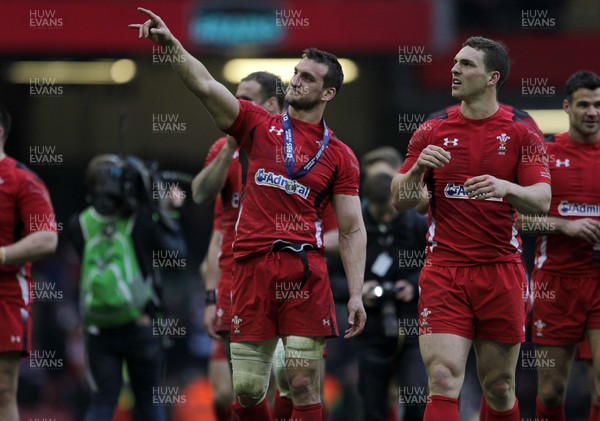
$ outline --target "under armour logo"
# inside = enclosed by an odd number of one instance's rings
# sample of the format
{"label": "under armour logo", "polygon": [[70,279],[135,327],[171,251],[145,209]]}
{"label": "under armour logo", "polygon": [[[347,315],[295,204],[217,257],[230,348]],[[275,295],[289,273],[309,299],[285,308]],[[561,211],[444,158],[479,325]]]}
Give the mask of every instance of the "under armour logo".
{"label": "under armour logo", "polygon": [[270,127],[269,132],[277,132],[275,133],[279,136],[281,136],[281,134],[282,134],[284,130],[282,129],[276,129],[276,127],[275,126],[271,126],[271,129]]}
{"label": "under armour logo", "polygon": [[11,343],[16,343],[14,342],[20,343],[21,341],[21,337],[19,336],[15,336],[11,335],[10,340]]}
{"label": "under armour logo", "polygon": [[322,319],[323,326],[330,326],[330,320],[324,319]]}
{"label": "under armour logo", "polygon": [[451,143],[453,147],[454,146],[458,146],[458,141],[460,141],[456,138],[455,138],[452,140],[451,140],[448,138],[444,138],[444,142],[443,145],[445,146],[449,146]]}
{"label": "under armour logo", "polygon": [[564,161],[559,159],[557,159],[556,162],[556,167],[560,167],[564,165],[565,167],[569,167],[570,165],[570,159],[565,159]]}

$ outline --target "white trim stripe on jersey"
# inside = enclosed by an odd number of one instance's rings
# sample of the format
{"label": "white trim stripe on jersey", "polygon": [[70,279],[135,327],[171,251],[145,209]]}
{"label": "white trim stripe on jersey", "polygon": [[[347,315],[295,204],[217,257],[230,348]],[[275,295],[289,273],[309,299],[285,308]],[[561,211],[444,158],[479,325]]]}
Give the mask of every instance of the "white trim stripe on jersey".
{"label": "white trim stripe on jersey", "polygon": [[430,245],[427,247],[429,247],[429,251],[432,252],[434,248],[435,247],[436,247],[438,243],[434,240],[435,234],[436,222],[434,217],[432,215],[431,220],[431,224],[428,231],[429,235],[428,243],[429,241]]}
{"label": "white trim stripe on jersey", "polygon": [[316,238],[317,248],[321,248],[323,244],[322,235],[322,220],[318,219],[317,219],[315,223],[316,233],[315,232]]}
{"label": "white trim stripe on jersey", "polygon": [[513,222],[511,229],[512,229],[512,233],[510,244],[516,249],[520,252],[522,251],[519,247],[518,235],[517,222]]}
{"label": "white trim stripe on jersey", "polygon": [[29,304],[30,300],[30,296],[29,285],[27,280],[25,276],[25,267],[23,266],[22,265],[16,275],[21,291],[24,304],[26,306]]}
{"label": "white trim stripe on jersey", "polygon": [[536,258],[535,262],[535,266],[540,270],[547,259],[547,248],[548,236],[546,236],[546,235],[541,237],[540,248],[540,255]]}

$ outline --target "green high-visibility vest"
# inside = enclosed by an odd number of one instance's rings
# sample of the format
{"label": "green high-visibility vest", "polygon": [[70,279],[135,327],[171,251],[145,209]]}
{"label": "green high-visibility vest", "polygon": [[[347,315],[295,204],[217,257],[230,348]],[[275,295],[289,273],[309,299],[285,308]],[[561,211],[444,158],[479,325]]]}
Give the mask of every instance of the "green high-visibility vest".
{"label": "green high-visibility vest", "polygon": [[85,326],[112,327],[123,325],[136,319],[141,315],[152,295],[152,287],[150,282],[144,282],[137,258],[131,234],[136,216],[125,217],[106,217],[97,213],[93,207],[89,207],[79,215],[79,219],[84,238],[84,248],[81,269],[81,304]]}

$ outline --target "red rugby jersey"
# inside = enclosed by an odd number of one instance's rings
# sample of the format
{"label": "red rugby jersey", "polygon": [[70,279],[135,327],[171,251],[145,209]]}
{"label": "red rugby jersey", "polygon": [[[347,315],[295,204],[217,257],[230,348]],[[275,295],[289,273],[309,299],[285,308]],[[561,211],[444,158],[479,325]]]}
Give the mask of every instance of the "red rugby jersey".
{"label": "red rugby jersey", "polygon": [[[288,177],[285,164],[284,139],[281,115],[273,115],[248,101],[240,100],[240,112],[235,122],[226,132],[236,138],[240,146],[241,175],[243,190],[234,245],[234,257],[238,258],[255,253],[265,253],[269,251],[273,242],[279,239],[287,241],[308,243],[323,251],[323,212],[331,201],[333,194],[358,195],[359,181],[359,165],[354,153],[329,130],[331,138],[327,147],[321,158],[307,174],[297,179],[298,184],[293,192],[287,194],[285,187]],[[323,123],[311,124],[290,117],[293,129],[295,166],[294,171],[298,170],[316,154],[323,138]]]}
{"label": "red rugby jersey", "polygon": [[424,179],[431,194],[427,240],[428,259],[435,264],[462,266],[501,262],[520,262],[521,242],[517,229],[517,212],[507,200],[493,199],[483,201],[468,199],[463,186],[466,181],[475,176],[487,174],[525,186],[541,182],[550,183],[550,177],[544,155],[542,137],[537,127],[520,119],[512,112],[500,107],[495,114],[485,119],[473,120],[465,118],[458,107],[422,124],[414,134],[409,144],[407,158],[399,173],[406,173],[414,164],[425,147],[432,144],[443,148],[451,153],[452,159],[444,168],[426,171]]}
{"label": "red rugby jersey", "polygon": [[[0,247],[15,243],[28,234],[39,231],[57,231],[57,225],[49,194],[43,182],[32,172],[22,164],[7,156],[0,160]],[[24,300],[24,304],[29,304],[29,288],[32,281],[30,272],[31,262],[21,265],[0,265],[0,297]]]}
{"label": "red rugby jersey", "polygon": [[[552,198],[549,216],[571,219],[592,218],[598,219],[600,215],[600,170],[598,166],[600,159],[600,141],[592,144],[582,144],[574,142],[566,132],[547,139],[546,144],[550,170],[552,178]],[[592,244],[582,239],[561,235],[551,235],[538,236],[536,251],[535,269],[559,275],[568,275],[588,277],[600,277],[600,265],[592,262]]]}
{"label": "red rugby jersey", "polygon": [[[233,252],[231,247],[234,237],[234,229],[238,214],[241,188],[241,182],[239,172],[239,151],[234,151],[233,159],[228,170],[225,183],[216,200],[215,209],[215,217],[219,216],[217,207],[221,206],[221,215],[219,229],[221,229],[222,240],[221,245],[221,251],[219,259],[219,266],[222,274],[231,272],[233,268]],[[203,167],[207,167],[213,161],[224,146],[227,140],[223,136],[213,144],[210,149]],[[221,291],[227,285],[219,285]]]}

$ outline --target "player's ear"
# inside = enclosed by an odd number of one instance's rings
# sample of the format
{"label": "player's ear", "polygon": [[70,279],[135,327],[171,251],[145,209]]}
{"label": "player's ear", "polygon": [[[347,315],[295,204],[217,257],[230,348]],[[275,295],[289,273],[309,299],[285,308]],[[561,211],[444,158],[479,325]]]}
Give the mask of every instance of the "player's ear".
{"label": "player's ear", "polygon": [[335,96],[337,92],[337,91],[334,87],[330,87],[325,89],[324,90],[321,99],[325,101],[331,101]]}
{"label": "player's ear", "polygon": [[562,105],[563,106],[563,110],[568,114],[570,110],[570,105],[569,101],[565,98]]}
{"label": "player's ear", "polygon": [[500,76],[500,72],[496,71],[492,71],[490,75],[490,77],[488,81],[488,85],[497,85],[498,81],[499,83]]}

